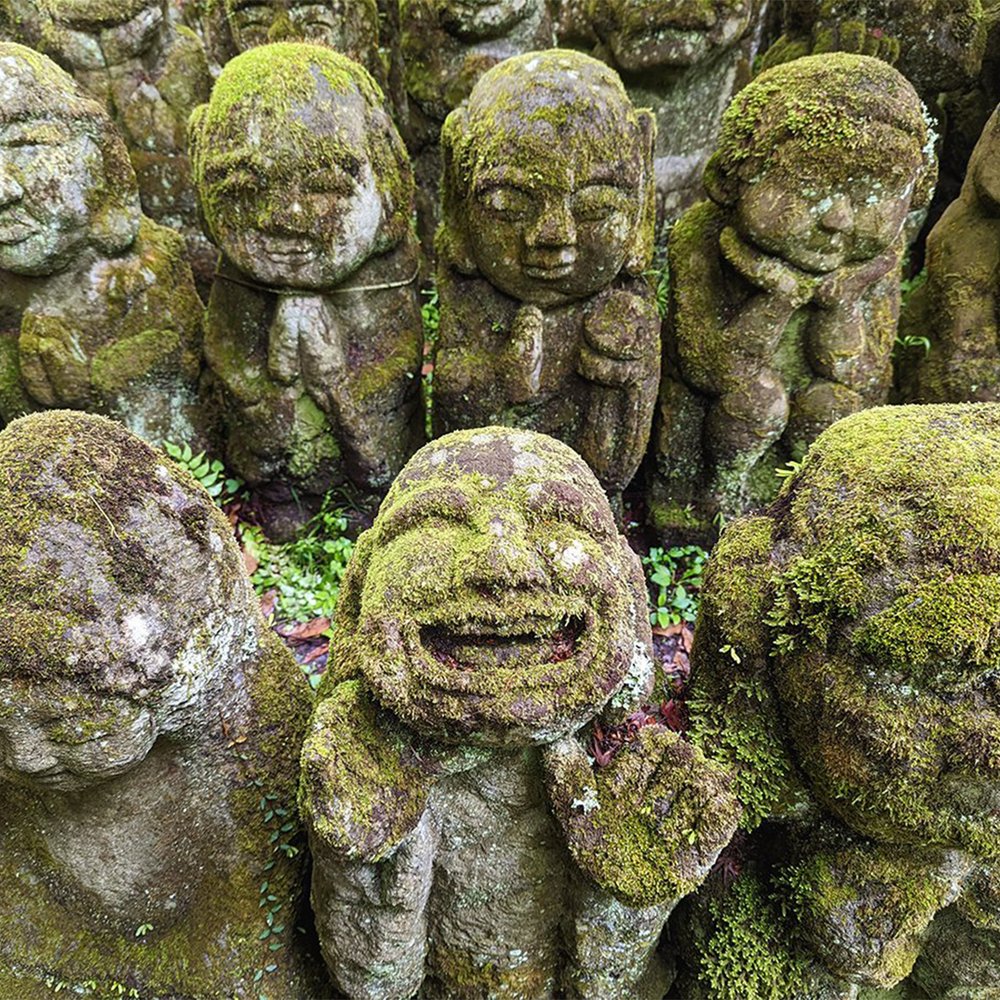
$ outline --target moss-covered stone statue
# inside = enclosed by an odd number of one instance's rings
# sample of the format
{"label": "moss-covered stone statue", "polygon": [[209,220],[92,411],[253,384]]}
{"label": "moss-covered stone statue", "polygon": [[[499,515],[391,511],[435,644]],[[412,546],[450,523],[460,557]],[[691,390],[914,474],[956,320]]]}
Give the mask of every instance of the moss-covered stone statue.
{"label": "moss-covered stone statue", "polygon": [[467,97],[482,74],[505,59],[533,50],[550,48],[555,42],[547,0],[400,0],[400,49],[407,106],[405,137],[413,159],[417,183],[418,226],[423,243],[430,248],[439,219],[439,195],[442,173],[440,132],[447,115]]}
{"label": "moss-covered stone statue", "polygon": [[[822,433],[772,506],[728,525],[715,548],[705,582],[692,655],[691,705],[694,740],[709,756],[736,771],[735,785],[748,831],[765,822],[757,837],[694,910],[695,980],[729,984],[712,998],[851,996],[858,986],[888,988],[908,976],[933,916],[961,896],[968,902],[977,894],[975,863],[993,864],[1000,855],[1000,686],[1000,515],[1000,405],[878,407],[849,416]],[[774,992],[748,990],[723,946],[743,924],[742,947],[786,985]],[[810,992],[809,976],[839,981],[840,993]],[[748,906],[762,931],[750,933],[739,913]],[[768,957],[768,940],[781,942],[781,963]]]}
{"label": "moss-covered stone statue", "polygon": [[[325,958],[339,987],[350,997],[407,998],[423,987],[426,996],[661,997],[668,980],[653,950],[674,901],[702,882],[739,818],[725,775],[679,736],[636,711],[651,681],[644,585],[638,560],[616,529],[607,500],[590,470],[570,448],[544,435],[495,427],[451,433],[422,448],[399,475],[370,530],[361,536],[342,589],[330,667],[303,751],[301,798],[314,858],[313,903]],[[598,716],[630,733],[617,753],[596,766],[584,749],[590,725]]]}
{"label": "moss-covered stone statue", "polygon": [[83,996],[286,998],[330,994],[302,934],[303,868],[295,807],[298,754],[310,707],[309,685],[261,616],[226,519],[190,477],[118,425],[102,417],[62,411],[27,416],[0,433],[0,502],[6,517],[0,549],[0,863],[6,924],[0,938],[0,995],[35,1000],[51,997],[53,984]]}
{"label": "moss-covered stone statue", "polygon": [[783,33],[761,57],[761,71],[808,55],[840,51],[877,57],[897,67],[926,101],[934,100],[940,92],[952,90],[970,83],[978,74],[984,52],[989,19],[981,0],[824,0],[808,3],[785,0],[783,11]]}
{"label": "moss-covered stone statue", "polygon": [[106,106],[126,141],[137,176],[144,213],[156,221],[183,232],[199,282],[207,291],[215,257],[198,224],[190,167],[185,150],[186,123],[192,110],[209,96],[211,79],[203,45],[195,33],[179,22],[173,0],[0,0],[9,7],[12,23],[18,26],[19,40],[47,54],[71,71],[83,88]]}
{"label": "moss-covered stone statue", "polygon": [[280,532],[305,518],[321,496],[333,487],[349,483],[364,495],[383,493],[417,444],[420,429],[417,411],[422,328],[416,285],[420,254],[410,224],[413,184],[406,151],[385,108],[381,91],[361,66],[323,46],[281,42],[248,50],[226,65],[210,100],[191,121],[191,150],[206,229],[223,254],[208,309],[205,354],[221,389],[229,464],[269,503],[271,528]]}
{"label": "moss-covered stone statue", "polygon": [[997,327],[1000,320],[1000,112],[993,112],[974,151],[959,198],[950,205],[927,237],[926,256],[927,282],[909,298],[901,323],[901,332],[914,346],[902,359],[902,392],[908,399],[929,402],[1000,401],[1000,346]]}
{"label": "moss-covered stone statue", "polygon": [[654,444],[656,463],[651,502],[654,525],[666,534],[705,529],[718,514],[728,517],[772,498],[779,484],[774,469],[799,458],[820,430],[844,415],[887,400],[898,314],[903,225],[909,210],[927,202],[935,178],[931,138],[916,92],[896,70],[873,57],[833,53],[806,57],[770,70],[740,92],[724,116],[719,146],[706,168],[705,186],[710,199],[691,208],[674,227],[669,250],[671,285],[665,351],[667,365],[660,391]]}
{"label": "moss-covered stone statue", "polygon": [[705,164],[714,149],[723,112],[735,92],[750,79],[750,66],[756,51],[765,4],[753,0],[586,0],[587,16],[598,42],[592,53],[617,69],[635,106],[652,108],[658,121],[654,155],[659,233],[701,196],[701,179]]}
{"label": "moss-covered stone statue", "polygon": [[653,292],[644,274],[651,258],[654,212],[651,163],[654,123],[648,111],[635,111],[614,71],[588,56],[562,49],[515,57],[483,75],[466,104],[449,115],[442,137],[446,167],[443,191],[443,224],[437,238],[440,323],[434,378],[434,422],[438,431],[492,423],[526,427],[556,436],[579,451],[611,495],[621,491],[632,478],[646,449],[659,371],[659,317]]}
{"label": "moss-covered stone statue", "polygon": [[266,43],[301,41],[325,45],[365,66],[380,84],[384,83],[385,67],[379,52],[379,12],[376,0],[224,0],[225,13],[233,43],[238,53]]}
{"label": "moss-covered stone statue", "polygon": [[84,94],[72,78],[39,53],[14,43],[0,43],[0,412],[3,421],[40,408],[62,407],[110,414],[150,441],[201,439],[207,427],[198,395],[202,311],[180,236],[141,215],[134,174],[124,145],[102,106]]}

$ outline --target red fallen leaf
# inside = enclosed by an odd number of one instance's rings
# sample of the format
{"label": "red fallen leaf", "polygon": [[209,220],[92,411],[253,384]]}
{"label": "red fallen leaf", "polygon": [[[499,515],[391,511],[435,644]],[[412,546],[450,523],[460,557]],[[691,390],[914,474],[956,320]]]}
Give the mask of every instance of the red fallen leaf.
{"label": "red fallen leaf", "polygon": [[319,636],[329,628],[331,623],[329,617],[318,617],[306,622],[280,626],[277,630],[279,634],[288,639],[299,640],[309,639]]}
{"label": "red fallen leaf", "polygon": [[240,550],[247,574],[251,575],[255,572],[259,565],[259,560],[250,552],[245,548]]}
{"label": "red fallen leaf", "polygon": [[310,663],[329,652],[329,642],[319,644],[312,648],[299,662],[303,664]]}
{"label": "red fallen leaf", "polygon": [[659,713],[665,725],[674,732],[683,733],[687,728],[688,722],[686,705],[681,701],[670,699],[661,703]]}
{"label": "red fallen leaf", "polygon": [[691,652],[693,641],[693,630],[688,623],[682,623],[680,635],[683,648],[687,653]]}
{"label": "red fallen leaf", "polygon": [[260,599],[260,605],[263,616],[266,620],[270,620],[276,608],[278,601],[278,592],[274,588],[264,593]]}
{"label": "red fallen leaf", "polygon": [[421,375],[425,376],[431,374],[434,369],[434,364],[429,362],[422,364],[421,371]]}

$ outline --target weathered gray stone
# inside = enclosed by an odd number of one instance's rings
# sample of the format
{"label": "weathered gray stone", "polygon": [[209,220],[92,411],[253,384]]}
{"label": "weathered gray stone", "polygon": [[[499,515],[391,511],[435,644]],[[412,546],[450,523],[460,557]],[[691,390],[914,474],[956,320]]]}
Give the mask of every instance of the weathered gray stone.
{"label": "weathered gray stone", "polygon": [[291,657],[263,621],[227,521],[189,476],[116,424],[99,417],[64,411],[27,416],[0,433],[0,506],[6,511],[0,551],[3,586],[0,621],[0,862],[6,923],[0,938],[0,995],[43,996],[46,982],[86,996],[198,997],[286,998],[323,995],[327,987],[295,927],[301,920],[303,868],[295,809],[296,761],[310,705],[309,688]]}

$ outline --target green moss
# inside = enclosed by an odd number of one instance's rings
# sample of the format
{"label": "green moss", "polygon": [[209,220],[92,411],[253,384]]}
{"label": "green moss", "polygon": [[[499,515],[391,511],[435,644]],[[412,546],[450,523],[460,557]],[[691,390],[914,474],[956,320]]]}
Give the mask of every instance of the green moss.
{"label": "green moss", "polygon": [[386,714],[378,711],[363,681],[347,680],[332,689],[325,685],[302,750],[301,812],[309,819],[311,833],[326,849],[348,860],[376,862],[390,854],[421,819],[430,785],[429,765],[425,764]]}

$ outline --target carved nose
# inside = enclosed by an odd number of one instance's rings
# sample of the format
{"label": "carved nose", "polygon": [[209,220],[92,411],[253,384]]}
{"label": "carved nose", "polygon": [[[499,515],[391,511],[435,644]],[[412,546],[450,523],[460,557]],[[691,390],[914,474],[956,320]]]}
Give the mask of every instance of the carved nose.
{"label": "carved nose", "polygon": [[854,228],[854,212],[849,198],[841,196],[834,199],[833,203],[820,218],[820,224],[826,230],[834,232],[845,232]]}
{"label": "carved nose", "polygon": [[0,208],[19,201],[22,199],[24,192],[23,188],[10,168],[0,168]]}
{"label": "carved nose", "polygon": [[285,201],[276,207],[271,216],[268,228],[272,231],[296,235],[303,233],[307,229],[306,214],[296,192]]}
{"label": "carved nose", "polygon": [[19,773],[29,775],[49,771],[58,766],[58,762],[52,753],[47,741],[38,733],[19,727],[15,737],[0,733],[0,757],[8,768]]}
{"label": "carved nose", "polygon": [[535,224],[526,234],[526,241],[529,247],[536,248],[559,249],[576,247],[576,227],[567,197],[547,199]]}
{"label": "carved nose", "polygon": [[549,582],[542,561],[528,536],[527,526],[519,514],[512,511],[504,514],[494,513],[473,549],[466,555],[461,568],[465,583],[474,587],[493,588],[530,587],[543,585]]}

